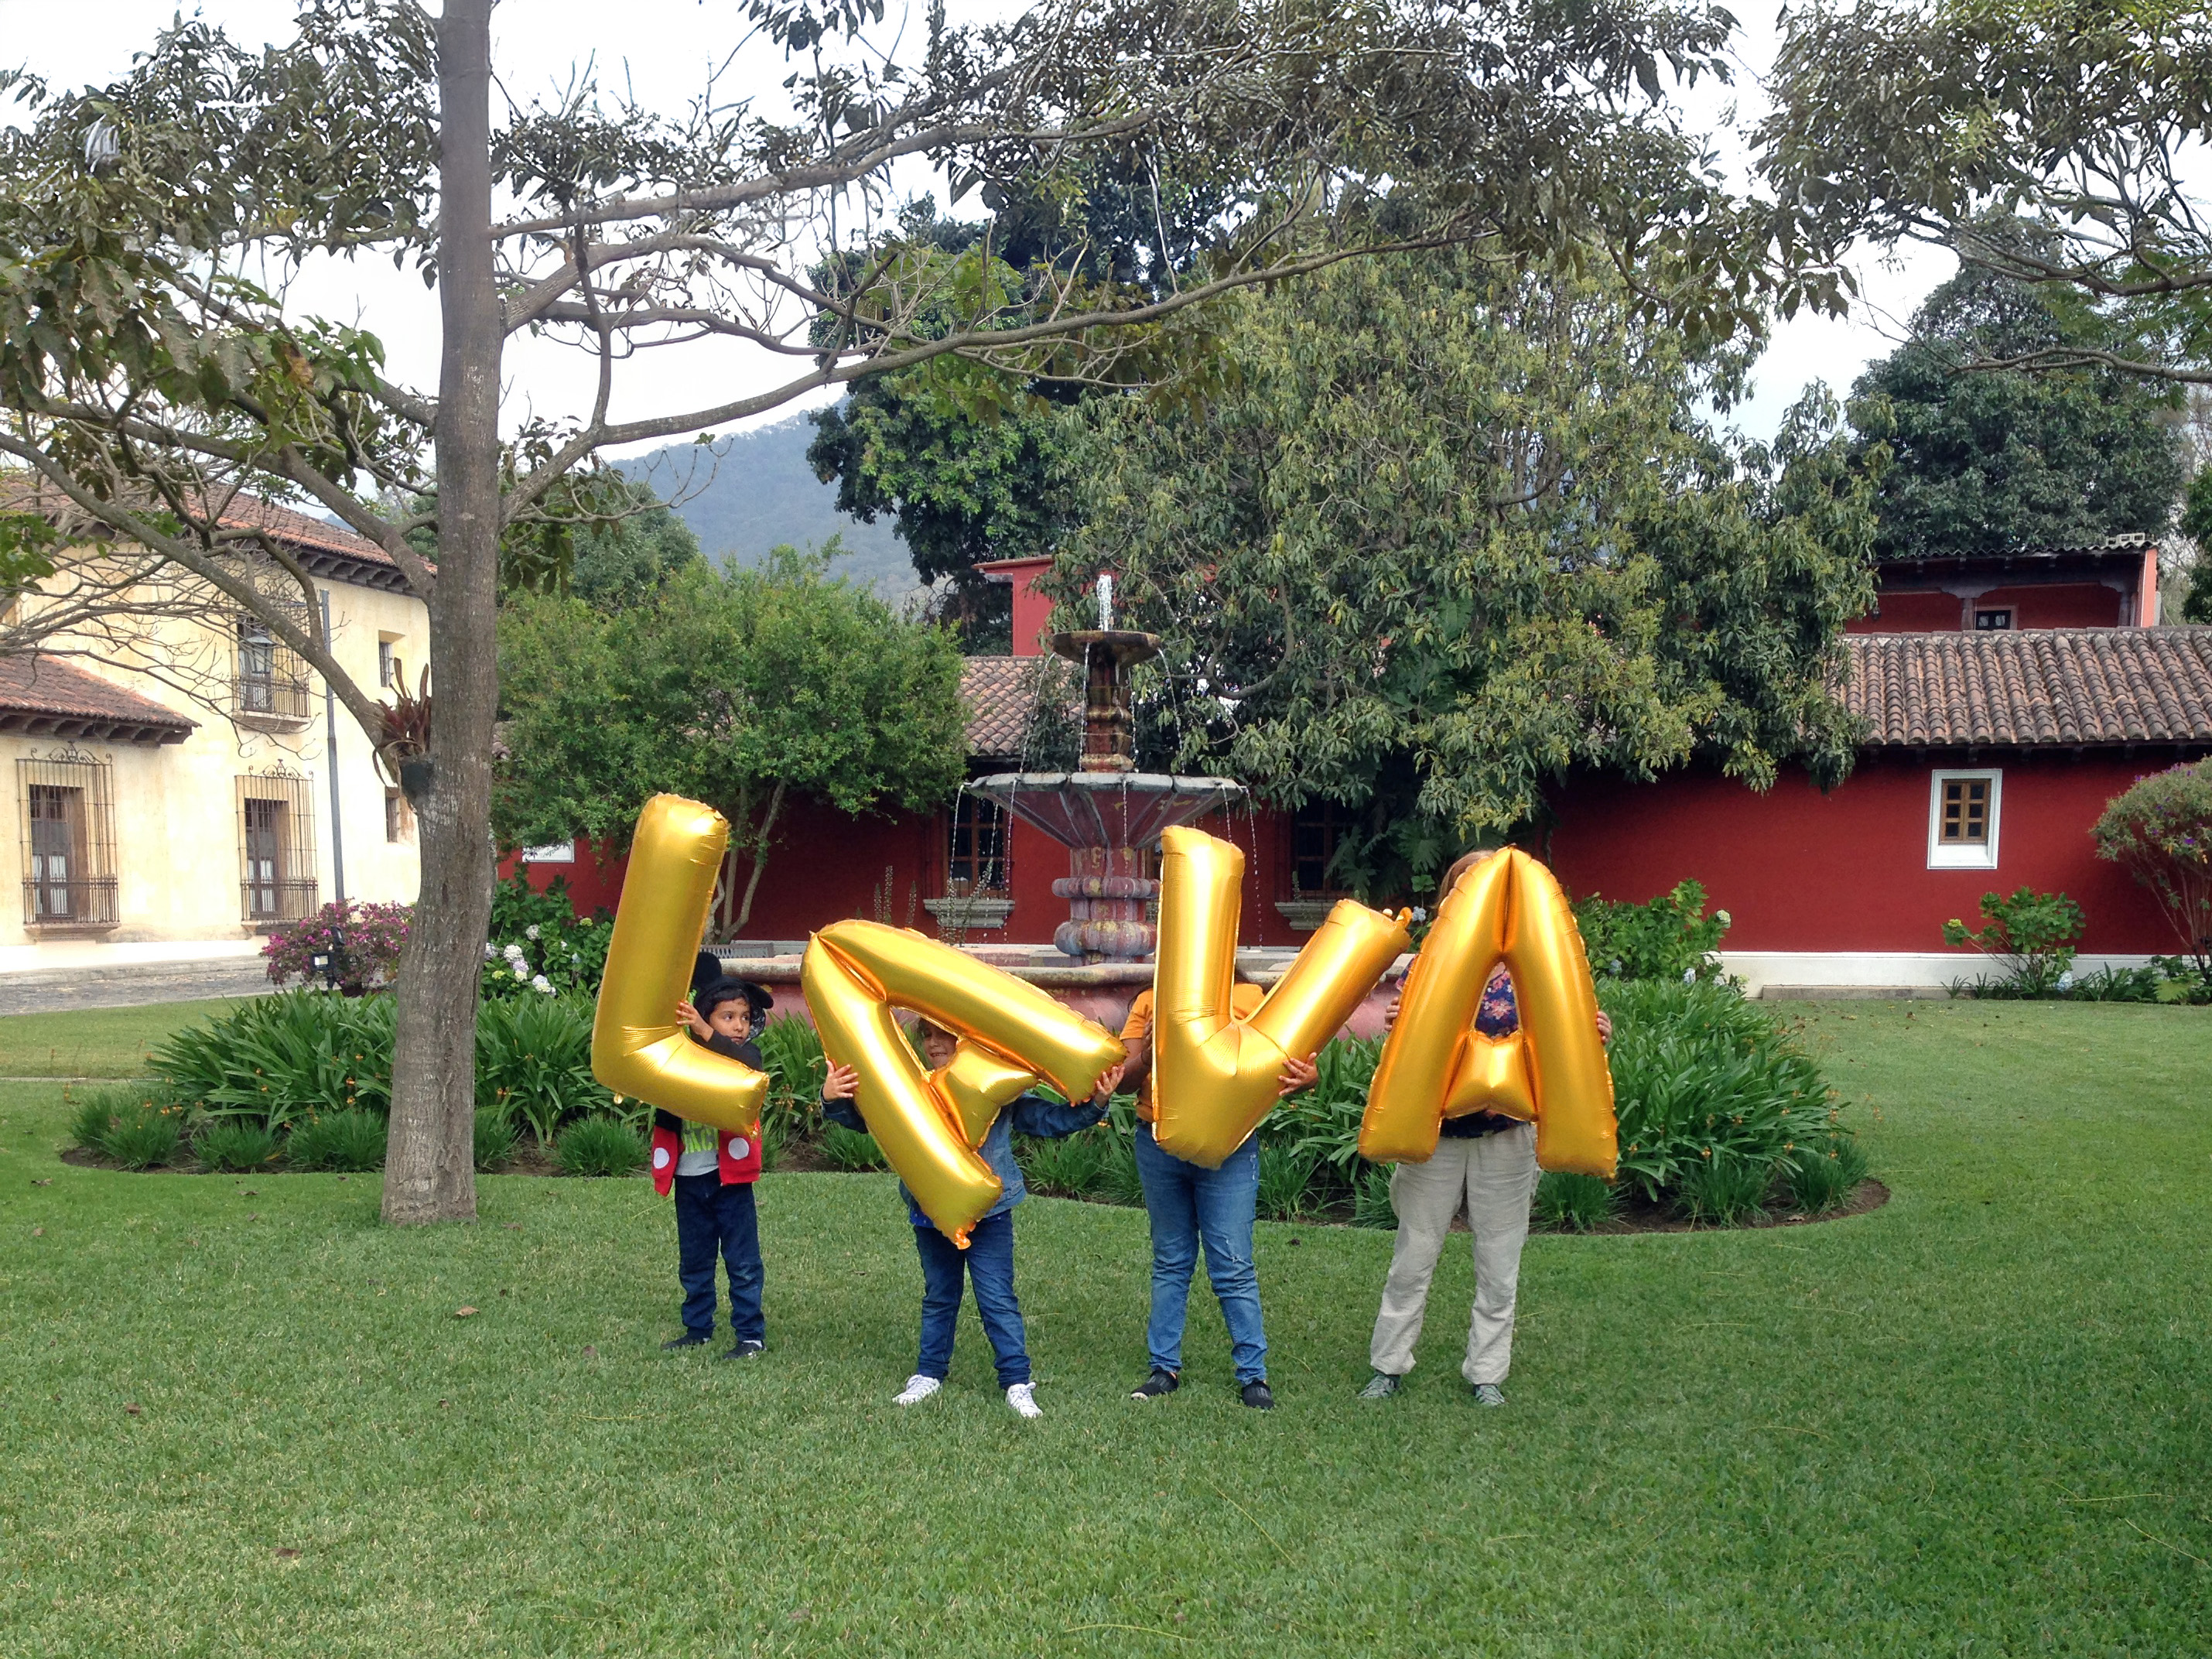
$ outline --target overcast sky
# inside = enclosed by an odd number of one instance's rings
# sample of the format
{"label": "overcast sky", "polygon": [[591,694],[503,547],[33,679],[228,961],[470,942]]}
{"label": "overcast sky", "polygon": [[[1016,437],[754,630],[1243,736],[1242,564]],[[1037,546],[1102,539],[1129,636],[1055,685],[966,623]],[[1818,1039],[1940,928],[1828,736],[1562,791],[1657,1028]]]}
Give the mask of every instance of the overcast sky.
{"label": "overcast sky", "polygon": [[[505,0],[495,15],[495,64],[503,91],[519,103],[566,82],[574,65],[594,60],[603,84],[629,82],[641,100],[676,109],[700,92],[716,67],[728,64],[719,90],[778,102],[787,67],[773,50],[756,46],[732,64],[727,61],[743,31],[741,8],[727,0]],[[1948,257],[1917,250],[1900,264],[1869,252],[1858,263],[1866,302],[1845,322],[1804,318],[1779,326],[1754,375],[1754,397],[1731,418],[1749,434],[1767,437],[1808,381],[1818,378],[1843,392],[1868,361],[1887,352],[1915,306],[1951,269]],[[0,0],[0,60],[23,64],[58,86],[111,81],[179,9],[179,0]],[[368,326],[385,342],[397,379],[425,386],[435,384],[436,304],[417,277],[372,261],[310,270],[295,287],[295,295],[315,313]],[[789,376],[790,366],[732,342],[674,349],[626,374],[615,411],[617,418],[750,393]],[[588,407],[589,367],[575,354],[525,340],[512,343],[507,359],[510,415],[533,409],[550,416]],[[1759,107],[1759,78],[1772,58],[1776,7],[1743,5],[1737,85],[1726,89],[1698,88],[1687,102],[1699,123],[1717,127],[1733,105],[1748,119]],[[289,33],[290,0],[206,0],[183,9],[223,26],[237,39],[260,41]],[[989,0],[947,0],[955,21],[1014,9]],[[896,3],[880,39],[889,45],[899,32]],[[797,404],[764,418],[783,419]]]}

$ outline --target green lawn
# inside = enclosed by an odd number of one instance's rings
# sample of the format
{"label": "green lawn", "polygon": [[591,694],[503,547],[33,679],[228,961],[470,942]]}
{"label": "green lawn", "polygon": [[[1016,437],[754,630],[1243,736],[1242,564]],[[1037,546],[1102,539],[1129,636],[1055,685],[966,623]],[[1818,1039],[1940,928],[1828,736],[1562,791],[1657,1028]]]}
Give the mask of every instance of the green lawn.
{"label": "green lawn", "polygon": [[[131,1176],[63,1166],[58,1088],[0,1085],[1,1650],[9,1655],[879,1654],[2197,1655],[2212,1629],[2212,1014],[2157,1007],[1853,1003],[1811,1016],[1894,1200],[1863,1218],[1794,1230],[1532,1241],[1510,1408],[1478,1412],[1455,1379],[1470,1272],[1456,1251],[1440,1276],[1421,1367],[1395,1402],[1354,1402],[1389,1238],[1352,1230],[1263,1226],[1259,1254],[1281,1409],[1264,1416],[1234,1403],[1219,1320],[1199,1292],[1184,1391],[1149,1408],[1122,1397],[1142,1373],[1146,1245],[1139,1212],[1036,1200],[1021,1212],[1022,1281],[1046,1420],[1020,1425],[999,1401],[971,1314],[945,1395],[912,1413],[888,1404],[910,1366],[919,1275],[888,1177],[789,1175],[763,1183],[771,1356],[744,1368],[655,1351],[675,1328],[672,1223],[645,1182],[485,1181],[478,1226],[397,1235],[377,1225],[374,1178]],[[110,1020],[118,1049],[143,1039],[154,1011],[0,1021],[9,1072],[41,1045],[95,1070],[76,1031]]]}

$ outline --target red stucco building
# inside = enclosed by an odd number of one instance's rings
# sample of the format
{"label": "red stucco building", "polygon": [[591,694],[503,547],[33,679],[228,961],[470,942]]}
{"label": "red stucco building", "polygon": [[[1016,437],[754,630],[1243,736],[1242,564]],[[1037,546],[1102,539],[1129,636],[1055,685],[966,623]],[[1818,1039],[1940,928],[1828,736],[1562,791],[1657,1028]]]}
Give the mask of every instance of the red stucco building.
{"label": "red stucco building", "polygon": [[[1848,629],[1844,698],[1866,732],[1854,773],[1825,795],[1800,772],[1763,793],[1694,768],[1643,785],[1592,776],[1562,782],[1543,852],[1571,892],[1643,901],[1692,876],[1733,919],[1723,954],[1729,968],[1758,988],[1933,987],[1978,970],[1979,958],[1942,945],[1944,921],[1974,917],[1983,892],[2025,886],[2069,893],[2086,910],[2085,967],[2179,949],[2156,905],[2118,868],[2095,859],[2088,830],[2108,799],[2142,775],[2212,752],[2212,628],[2157,627],[2156,548],[2139,540],[1970,559],[1890,561],[1880,571],[1878,609]],[[1062,848],[981,800],[967,797],[938,814],[854,820],[822,807],[800,806],[773,855],[747,933],[760,942],[792,947],[829,920],[875,915],[985,945],[1035,944],[1042,960],[1066,906],[1048,888],[1067,868]],[[1322,881],[1334,827],[1327,807],[1294,816],[1259,810],[1201,824],[1247,848],[1246,944],[1295,946],[1327,907]],[[1030,586],[1042,560],[998,567],[1014,585],[1014,655],[970,659],[966,676],[973,768],[979,774],[1014,767],[1036,690],[1049,605]],[[581,907],[616,902],[622,871],[578,848],[565,863],[533,862],[538,879],[565,873]],[[983,893],[962,929],[956,895]]]}

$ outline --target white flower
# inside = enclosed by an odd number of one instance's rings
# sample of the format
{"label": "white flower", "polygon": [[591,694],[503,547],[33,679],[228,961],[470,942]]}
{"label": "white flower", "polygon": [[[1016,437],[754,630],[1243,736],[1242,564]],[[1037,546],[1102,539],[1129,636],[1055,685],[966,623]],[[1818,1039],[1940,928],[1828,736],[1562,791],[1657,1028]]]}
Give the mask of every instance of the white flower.
{"label": "white flower", "polygon": [[536,924],[531,924],[526,929],[526,937],[532,941],[537,941],[540,936],[540,927]]}
{"label": "white flower", "polygon": [[2062,992],[2070,991],[2074,985],[2075,980],[2070,969],[2061,973],[2055,983],[2056,988]]}
{"label": "white flower", "polygon": [[1684,984],[1693,984],[1696,980],[1696,970],[1694,967],[1684,969],[1683,981]]}
{"label": "white flower", "polygon": [[1425,908],[1418,906],[1413,908],[1412,915],[1413,921],[1417,923],[1423,923],[1428,921],[1428,913]]}
{"label": "white flower", "polygon": [[503,947],[501,953],[509,962],[518,962],[523,958],[524,951],[520,944],[510,943]]}
{"label": "white flower", "polygon": [[1728,910],[1723,909],[1715,912],[1712,919],[1724,928],[1732,926],[1732,919]]}
{"label": "white flower", "polygon": [[483,945],[483,953],[486,960],[497,960],[499,953],[489,941]]}
{"label": "white flower", "polygon": [[516,960],[511,965],[514,976],[517,981],[527,981],[532,977],[526,963]]}
{"label": "white flower", "polygon": [[540,974],[534,976],[530,981],[533,988],[540,993],[550,994],[554,992],[554,988],[545,975]]}

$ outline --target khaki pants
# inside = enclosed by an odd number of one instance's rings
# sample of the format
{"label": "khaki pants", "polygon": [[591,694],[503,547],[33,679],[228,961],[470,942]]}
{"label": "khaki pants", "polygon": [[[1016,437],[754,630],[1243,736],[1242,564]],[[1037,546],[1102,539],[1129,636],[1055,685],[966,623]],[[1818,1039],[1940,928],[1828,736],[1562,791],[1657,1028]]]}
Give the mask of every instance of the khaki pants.
{"label": "khaki pants", "polygon": [[1525,1124],[1485,1137],[1440,1139],[1435,1154],[1424,1164],[1401,1163],[1393,1174],[1389,1194],[1399,1221],[1392,1261],[1370,1345],[1370,1363],[1376,1371],[1401,1376],[1411,1370],[1433,1274],[1454,1216],[1464,1198],[1471,1230],[1476,1284],[1462,1376],[1469,1384],[1501,1383],[1509,1372],[1518,1269],[1537,1178],[1534,1125]]}

